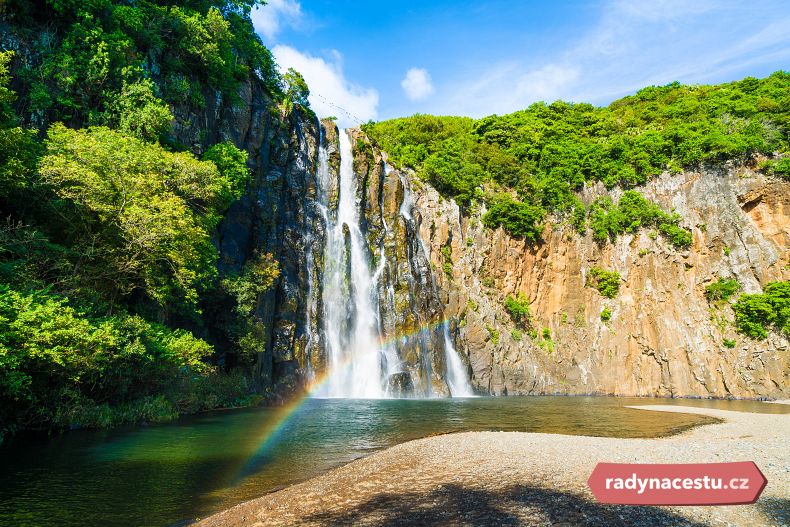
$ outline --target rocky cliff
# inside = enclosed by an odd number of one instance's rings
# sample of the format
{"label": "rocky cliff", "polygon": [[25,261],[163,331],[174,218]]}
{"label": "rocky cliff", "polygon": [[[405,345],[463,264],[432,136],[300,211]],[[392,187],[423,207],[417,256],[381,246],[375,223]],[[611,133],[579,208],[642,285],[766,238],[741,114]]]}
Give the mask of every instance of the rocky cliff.
{"label": "rocky cliff", "polygon": [[[790,393],[790,353],[786,336],[774,333],[762,342],[735,333],[732,310],[726,305],[708,303],[703,288],[718,278],[737,278],[746,293],[759,292],[766,282],[790,278],[790,182],[771,179],[744,166],[729,164],[714,169],[659,176],[640,191],[667,210],[675,209],[693,231],[693,244],[687,251],[679,251],[649,230],[619,237],[616,242],[600,245],[559,222],[545,226],[542,242],[532,245],[509,237],[502,229],[492,232],[481,225],[482,210],[470,217],[462,216],[454,202],[443,200],[433,188],[420,183],[416,206],[421,236],[430,248],[431,260],[436,269],[447,263],[447,246],[451,263],[447,273],[436,273],[445,307],[445,315],[453,321],[457,345],[468,359],[475,387],[482,392],[496,394],[529,394],[538,393],[787,398]],[[532,318],[531,331],[517,332],[502,304],[506,296],[522,292],[529,299]],[[585,285],[592,267],[618,271],[622,278],[620,293],[613,299],[603,298],[596,289]],[[607,191],[600,185],[585,189],[582,198],[587,203]],[[601,314],[607,307],[612,318],[603,322]],[[736,341],[731,349],[722,343],[728,338]]]}
{"label": "rocky cliff", "polygon": [[[304,258],[322,244],[323,223],[316,209],[316,161],[320,134],[318,121],[299,106],[287,113],[272,100],[259,80],[252,76],[239,91],[240,101],[229,102],[210,90],[205,93],[206,107],[202,108],[186,105],[174,108],[174,133],[177,139],[198,154],[208,145],[228,139],[248,153],[248,165],[252,172],[252,181],[246,194],[231,206],[217,230],[215,241],[220,253],[219,268],[221,275],[241,273],[245,265],[262,253],[270,253],[279,264],[280,276],[275,286],[258,298],[255,315],[260,331],[255,334],[257,381],[262,388],[277,387],[287,390],[295,388],[299,377],[299,355],[304,346],[305,325],[310,276]],[[229,344],[224,325],[231,323],[223,310],[231,310],[232,305],[207,306],[210,333],[220,353]]]}
{"label": "rocky cliff", "polygon": [[[558,221],[548,223],[541,242],[534,245],[482,227],[482,210],[463,216],[454,202],[443,200],[431,186],[387,165],[383,154],[357,129],[352,135],[358,200],[372,262],[376,267],[382,342],[395,347],[408,377],[391,380],[409,393],[448,394],[441,325],[445,320],[478,392],[501,394],[547,393],[777,398],[790,396],[790,363],[787,337],[773,332],[766,341],[756,341],[735,333],[732,310],[725,304],[710,304],[704,296],[704,287],[719,278],[737,278],[746,293],[758,292],[766,282],[790,278],[790,185],[734,163],[703,171],[661,175],[641,190],[666,210],[675,209],[693,231],[693,245],[681,252],[649,229],[619,237],[616,242],[601,245]],[[232,108],[217,104],[199,115],[179,114],[179,139],[198,148],[202,129],[247,149],[255,178],[249,193],[232,207],[218,232],[222,272],[238,272],[246,261],[262,251],[274,253],[283,273],[275,288],[260,299],[257,313],[267,329],[258,355],[261,383],[290,386],[326,368],[327,359],[322,341],[322,286],[325,222],[319,209],[318,150],[323,143],[335,178],[339,163],[336,128],[332,122],[318,123],[299,112],[283,117],[261,89],[252,84],[242,91],[243,105]],[[619,271],[622,278],[619,296],[610,300],[585,284],[593,267]],[[531,324],[524,332],[515,327],[503,305],[506,295],[524,293],[530,302]],[[337,204],[337,183],[330,180],[325,189],[330,209]],[[607,190],[595,185],[586,189],[581,198],[588,203]],[[605,307],[612,315],[607,322],[600,318]],[[724,346],[724,339],[736,340],[734,349]]]}

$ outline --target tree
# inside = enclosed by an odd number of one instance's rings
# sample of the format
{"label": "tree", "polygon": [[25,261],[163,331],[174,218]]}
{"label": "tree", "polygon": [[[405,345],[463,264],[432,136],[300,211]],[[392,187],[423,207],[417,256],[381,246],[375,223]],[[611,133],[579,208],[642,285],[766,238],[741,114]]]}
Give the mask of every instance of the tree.
{"label": "tree", "polygon": [[292,68],[289,68],[283,76],[283,80],[286,86],[286,97],[292,102],[300,105],[306,108],[309,108],[309,98],[310,92],[306,82],[301,74]]}
{"label": "tree", "polygon": [[74,131],[59,124],[50,128],[40,170],[43,184],[48,185],[58,197],[74,206],[58,207],[57,212],[63,215],[83,265],[81,271],[85,280],[95,290],[105,292],[112,305],[116,298],[140,291],[164,309],[171,304],[191,309],[196,305],[198,294],[216,275],[214,263],[218,255],[210,239],[210,232],[218,220],[217,211],[224,203],[223,196],[229,193],[230,182],[221,176],[214,163],[197,161],[191,154],[167,152],[162,148],[102,127]]}
{"label": "tree", "polygon": [[12,192],[28,186],[30,176],[33,171],[38,152],[38,145],[33,131],[20,126],[11,105],[16,99],[16,94],[8,88],[10,81],[9,65],[13,57],[13,51],[0,52],[0,198],[6,197]]}

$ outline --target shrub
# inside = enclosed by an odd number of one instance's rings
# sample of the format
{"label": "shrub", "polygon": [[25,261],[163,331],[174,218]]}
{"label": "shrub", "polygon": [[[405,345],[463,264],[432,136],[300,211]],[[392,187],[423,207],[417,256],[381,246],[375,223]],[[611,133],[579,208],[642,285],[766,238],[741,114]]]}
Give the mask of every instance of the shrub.
{"label": "shrub", "polygon": [[723,341],[723,345],[728,348],[734,348],[736,345],[736,341],[733,339],[729,339],[725,338]]}
{"label": "shrub", "polygon": [[612,313],[609,309],[605,307],[602,311],[600,315],[600,319],[604,322],[608,322],[612,317]]}
{"label": "shrub", "polygon": [[754,338],[761,339],[766,338],[768,329],[776,328],[790,335],[790,281],[784,282],[771,282],[766,285],[762,294],[752,294],[742,295],[734,305],[736,328],[741,332]]}
{"label": "shrub", "polygon": [[741,287],[738,281],[733,279],[727,279],[719,278],[718,281],[708,285],[705,289],[705,296],[708,301],[727,300],[741,288]]}
{"label": "shrub", "polygon": [[603,296],[607,298],[615,298],[619,292],[621,276],[617,271],[607,271],[597,267],[590,268],[590,276],[592,279],[592,284],[599,292]]}
{"label": "shrub", "polygon": [[614,240],[619,235],[625,232],[635,233],[639,228],[656,227],[675,247],[682,248],[690,246],[692,242],[692,236],[691,231],[679,226],[680,217],[675,214],[669,214],[660,209],[656,204],[651,202],[634,190],[624,192],[618,203],[614,204],[608,196],[597,198],[590,207],[590,226],[595,240],[602,243],[609,239]]}
{"label": "shrub", "polygon": [[515,297],[508,295],[505,299],[504,306],[513,321],[520,326],[525,327],[530,323],[530,316],[529,303],[524,292],[519,292]]}
{"label": "shrub", "polygon": [[170,415],[155,397],[164,391],[181,375],[198,377],[210,374],[213,369],[203,361],[213,353],[212,346],[184,330],[172,330],[125,313],[96,317],[71,307],[66,299],[45,290],[29,292],[16,291],[3,284],[0,288],[0,421],[30,427],[72,423],[100,426],[106,423],[114,424],[119,418],[112,416],[111,407],[128,408],[120,411],[150,419],[159,414]]}
{"label": "shrub", "polygon": [[500,336],[500,332],[489,325],[486,325],[486,329],[490,336],[490,340],[494,345],[498,344]]}
{"label": "shrub", "polygon": [[542,208],[516,200],[509,196],[504,195],[493,199],[490,204],[489,208],[483,217],[483,224],[490,228],[495,228],[501,225],[512,236],[524,238],[531,242],[535,242],[540,239],[543,228],[542,221],[545,213]]}
{"label": "shrub", "polygon": [[517,329],[512,329],[510,333],[513,340],[518,342],[522,340],[522,332]]}

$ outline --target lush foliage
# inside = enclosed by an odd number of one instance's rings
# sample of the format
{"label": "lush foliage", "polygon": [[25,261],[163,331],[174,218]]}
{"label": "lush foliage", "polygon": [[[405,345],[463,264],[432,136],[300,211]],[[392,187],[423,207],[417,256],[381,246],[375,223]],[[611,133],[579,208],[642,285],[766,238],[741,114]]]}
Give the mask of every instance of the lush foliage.
{"label": "lush foliage", "polygon": [[718,281],[708,285],[705,289],[705,296],[708,301],[728,300],[733,295],[740,290],[741,286],[737,280],[719,278]]}
{"label": "lush foliage", "polygon": [[17,98],[15,93],[7,87],[10,82],[9,65],[13,57],[13,52],[0,52],[0,198],[7,197],[11,191],[26,188],[29,184],[30,176],[34,168],[37,152],[37,146],[34,132],[20,126],[12,107]]}
{"label": "lush foliage", "polygon": [[158,98],[172,104],[204,105],[206,90],[216,90],[231,99],[237,98],[237,87],[251,75],[259,75],[274,96],[284,97],[282,82],[270,52],[256,35],[250,17],[250,9],[261,2],[257,0],[191,0],[178,2],[143,0],[132,3],[120,0],[93,0],[86,2],[71,0],[35,0],[28,2],[12,2],[5,8],[10,19],[15,20],[18,37],[33,49],[36,59],[22,66],[19,75],[25,86],[22,100],[25,109],[44,122],[64,121],[76,126],[106,124],[124,129],[135,128],[138,135],[154,139],[169,119],[169,110]]}
{"label": "lush foliage", "polygon": [[178,375],[206,375],[211,369],[202,361],[214,351],[211,346],[184,330],[172,330],[126,313],[97,317],[74,309],[68,305],[66,299],[45,291],[22,292],[0,285],[0,420],[4,429],[14,422],[17,426],[40,427],[55,422],[62,424],[74,424],[69,417],[63,417],[77,407],[129,403],[158,393]]}
{"label": "lush foliage", "polygon": [[767,337],[767,331],[772,328],[778,329],[790,335],[790,281],[783,282],[772,282],[766,285],[762,294],[742,294],[733,306],[737,330],[754,338],[763,339]]}
{"label": "lush foliage", "polygon": [[492,198],[489,208],[483,216],[483,222],[487,227],[495,228],[501,225],[513,236],[525,238],[531,242],[539,241],[543,228],[542,221],[544,212],[542,208],[517,200],[506,194]]}
{"label": "lush foliage", "polygon": [[[250,179],[246,153],[229,142],[209,145],[201,159],[181,150],[168,136],[173,118],[169,102],[200,106],[202,93],[233,98],[239,83],[251,74],[263,76],[274,96],[286,97],[267,51],[252,31],[248,13],[255,1],[135,2],[51,0],[6,6],[19,42],[18,60],[10,51],[0,54],[0,328],[0,433],[22,427],[97,426],[169,419],[181,413],[250,402],[259,388],[251,382],[252,349],[259,350],[267,332],[253,312],[256,300],[278,277],[277,263],[267,254],[248,264],[240,275],[219,276],[212,236],[227,207],[245,191]],[[224,309],[221,330],[204,312]],[[12,64],[20,96],[10,88]],[[222,345],[218,354],[210,343]]]}
{"label": "lush foliage", "polygon": [[[398,164],[413,168],[443,194],[454,198],[463,206],[484,198],[493,210],[487,221],[490,226],[502,225],[512,233],[532,240],[537,237],[546,211],[561,213],[582,233],[585,229],[585,210],[574,193],[588,182],[600,181],[607,187],[635,187],[664,170],[676,171],[687,166],[746,156],[756,152],[788,152],[790,123],[790,74],[780,71],[764,79],[747,78],[741,81],[714,86],[685,86],[675,83],[660,87],[649,87],[603,108],[562,102],[536,103],[525,110],[506,115],[478,119],[421,115],[365,125],[365,130]],[[656,226],[675,246],[684,247],[691,243],[690,232],[679,226],[679,217],[666,213],[642,198],[628,217],[614,219],[604,225],[600,209],[612,206],[598,203],[596,216],[590,220],[600,241],[640,226]],[[785,175],[790,172],[790,161],[771,162],[774,173]]]}
{"label": "lush foliage", "polygon": [[608,322],[612,317],[612,313],[609,309],[609,308],[606,307],[601,311],[600,316],[601,321],[606,322]]}
{"label": "lush foliage", "polygon": [[520,292],[514,297],[508,294],[504,302],[504,306],[513,321],[520,326],[525,327],[530,323],[530,317],[529,302],[526,296],[523,292]]}
{"label": "lush foliage", "polygon": [[610,298],[615,298],[619,292],[621,276],[617,271],[607,271],[597,267],[590,268],[590,279],[588,284],[596,288],[603,297]]}
{"label": "lush foliage", "polygon": [[69,201],[68,212],[61,213],[68,218],[66,236],[77,241],[71,247],[86,256],[82,274],[83,282],[96,291],[105,292],[109,299],[130,295],[138,289],[161,306],[181,304],[188,308],[196,305],[199,292],[214,278],[216,251],[210,239],[210,233],[232,194],[233,183],[221,175],[214,163],[198,161],[189,154],[168,152],[157,145],[148,144],[106,128],[73,130],[54,124],[49,130],[45,155],[41,161],[41,184],[49,187],[60,199]]}
{"label": "lush foliage", "polygon": [[624,191],[622,196],[616,204],[607,196],[596,199],[590,206],[589,216],[590,220],[589,224],[595,240],[602,242],[608,239],[614,240],[617,236],[625,232],[632,233],[644,227],[656,227],[675,247],[688,247],[692,241],[692,236],[690,231],[679,226],[680,216],[676,214],[668,214],[637,192],[632,190]]}

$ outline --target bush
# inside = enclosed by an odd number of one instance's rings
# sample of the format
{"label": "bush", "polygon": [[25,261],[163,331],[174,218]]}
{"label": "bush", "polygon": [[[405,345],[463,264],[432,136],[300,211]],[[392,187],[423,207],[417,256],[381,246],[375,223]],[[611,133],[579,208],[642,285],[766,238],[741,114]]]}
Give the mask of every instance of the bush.
{"label": "bush", "polygon": [[604,322],[608,322],[612,317],[612,313],[609,309],[605,307],[602,311],[600,315],[600,319]]}
{"label": "bush", "polygon": [[690,246],[692,242],[692,236],[691,231],[679,226],[680,216],[673,214],[668,214],[637,192],[629,190],[624,192],[618,203],[614,204],[608,196],[597,198],[590,207],[590,226],[595,240],[602,243],[609,239],[614,240],[619,235],[625,232],[635,233],[639,228],[655,227],[676,247],[681,248]]}
{"label": "bush", "polygon": [[705,296],[708,301],[727,300],[741,288],[741,286],[737,280],[719,278],[718,281],[706,286],[705,291]]}
{"label": "bush", "polygon": [[[478,197],[479,186],[515,195],[519,202],[550,212],[562,213],[579,232],[585,231],[583,211],[575,194],[586,182],[601,181],[607,187],[635,188],[665,170],[675,172],[704,162],[719,162],[756,153],[788,152],[790,108],[785,95],[790,87],[790,73],[778,71],[764,79],[751,79],[714,86],[685,86],[678,83],[649,87],[602,108],[583,103],[536,103],[523,110],[500,116],[494,115],[478,119],[422,115],[367,124],[363,130],[390,154],[393,164],[414,168],[420,176],[433,183],[442,195],[455,198],[462,204]],[[689,247],[692,233],[680,227],[674,214],[656,218],[653,210],[636,202],[637,208],[626,211],[622,224],[596,233],[601,241],[651,224],[677,247]],[[536,230],[529,227],[534,221],[525,222],[491,221],[488,225],[513,227],[520,237]],[[776,174],[789,177],[790,161],[783,160],[771,165]],[[497,201],[496,194],[486,199],[490,205]]]}
{"label": "bush", "polygon": [[489,325],[486,325],[486,329],[490,336],[490,339],[493,344],[496,345],[498,344],[500,336],[500,332]]}
{"label": "bush", "polygon": [[723,341],[723,345],[728,348],[734,348],[736,345],[736,341],[733,339],[729,339],[725,338]]}
{"label": "bush", "polygon": [[621,276],[617,271],[607,271],[597,267],[590,268],[591,285],[597,289],[601,295],[607,298],[615,298],[619,292]]}
{"label": "bush", "polygon": [[524,292],[520,292],[514,297],[509,295],[505,298],[504,305],[514,323],[515,323],[525,328],[530,323],[530,316],[529,303]]}
{"label": "bush", "polygon": [[490,228],[495,228],[501,225],[512,236],[524,238],[533,243],[540,239],[543,228],[542,223],[545,213],[542,208],[516,200],[506,194],[492,199],[489,208],[483,217],[483,224]]}
{"label": "bush", "polygon": [[762,294],[752,294],[742,295],[734,305],[736,327],[740,332],[757,339],[763,339],[767,337],[767,331],[772,328],[778,329],[790,335],[790,281],[783,282],[772,282],[766,285]]}
{"label": "bush", "polygon": [[184,330],[174,330],[148,322],[137,316],[120,313],[110,316],[95,317],[71,307],[65,298],[43,291],[23,292],[1,285],[0,290],[0,422],[25,427],[45,427],[53,424],[81,424],[87,426],[100,426],[129,420],[116,416],[111,410],[149,420],[158,415],[172,414],[156,397],[171,386],[181,376],[199,377],[211,374],[212,368],[203,361],[213,353],[213,347]]}

